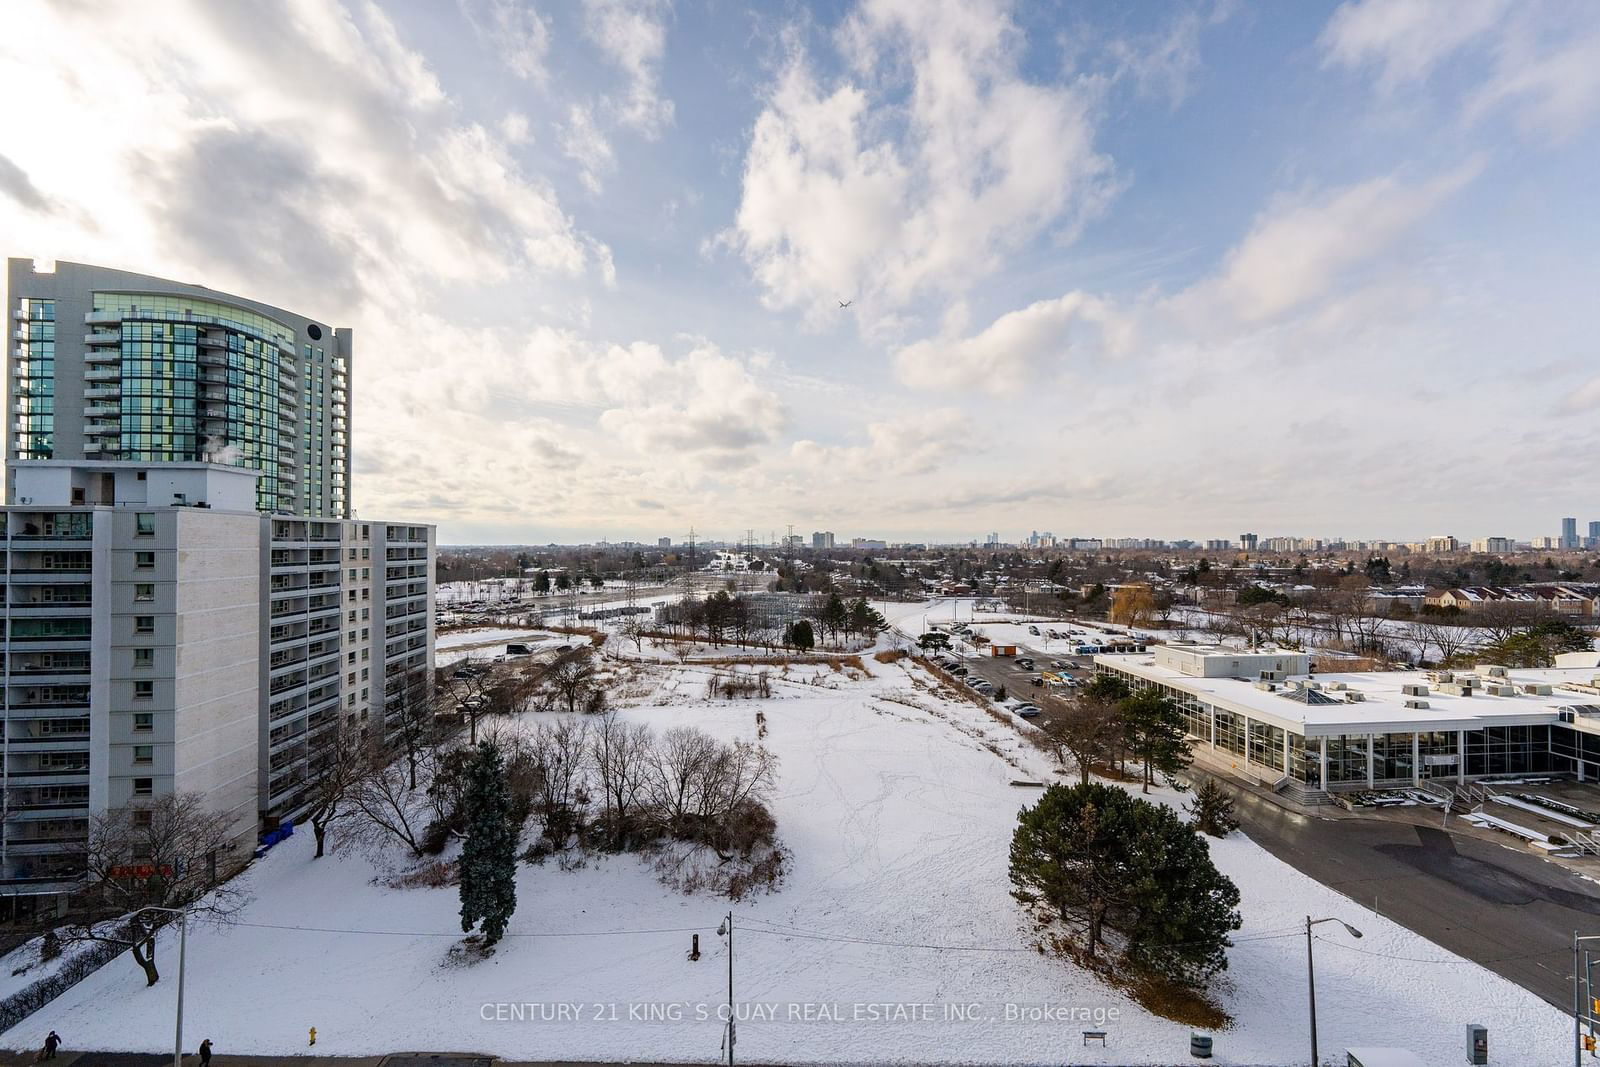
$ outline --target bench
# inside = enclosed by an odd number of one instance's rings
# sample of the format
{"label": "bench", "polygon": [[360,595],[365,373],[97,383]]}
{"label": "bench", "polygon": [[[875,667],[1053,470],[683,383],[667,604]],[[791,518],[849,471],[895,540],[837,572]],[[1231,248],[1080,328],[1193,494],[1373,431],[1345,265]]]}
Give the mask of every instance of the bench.
{"label": "bench", "polygon": [[1082,1032],[1083,1039],[1083,1043],[1086,1047],[1092,1040],[1098,1040],[1104,1048],[1106,1042],[1107,1032],[1103,1030],[1086,1030]]}

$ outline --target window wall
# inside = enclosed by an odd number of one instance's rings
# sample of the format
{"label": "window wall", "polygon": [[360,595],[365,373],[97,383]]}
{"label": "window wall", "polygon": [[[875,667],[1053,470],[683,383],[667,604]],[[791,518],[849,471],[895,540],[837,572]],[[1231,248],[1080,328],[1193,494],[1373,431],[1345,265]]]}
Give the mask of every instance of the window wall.
{"label": "window wall", "polygon": [[55,301],[24,298],[18,304],[24,318],[17,326],[26,336],[19,343],[13,367],[13,406],[15,410],[15,457],[19,459],[46,459],[54,457],[54,367],[56,332]]}

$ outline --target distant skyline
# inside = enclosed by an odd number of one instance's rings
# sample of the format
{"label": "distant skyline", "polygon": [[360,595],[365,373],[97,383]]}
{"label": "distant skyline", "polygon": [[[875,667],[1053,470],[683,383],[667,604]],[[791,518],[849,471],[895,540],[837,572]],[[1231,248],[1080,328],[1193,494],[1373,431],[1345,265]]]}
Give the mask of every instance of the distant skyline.
{"label": "distant skyline", "polygon": [[1049,529],[1062,536],[1235,537],[1242,531],[1389,540],[1558,535],[1560,517],[1600,511],[1590,460],[1600,446],[1600,208],[1600,5],[1482,0],[1041,5],[921,0],[762,4],[704,0],[348,0],[235,5],[186,0],[97,5],[15,0],[0,7],[0,87],[9,106],[0,159],[0,252],[81,261],[202,283],[354,327],[353,499],[357,512],[438,522],[442,544],[648,541],[717,526],[908,540],[966,541],[992,530]]}

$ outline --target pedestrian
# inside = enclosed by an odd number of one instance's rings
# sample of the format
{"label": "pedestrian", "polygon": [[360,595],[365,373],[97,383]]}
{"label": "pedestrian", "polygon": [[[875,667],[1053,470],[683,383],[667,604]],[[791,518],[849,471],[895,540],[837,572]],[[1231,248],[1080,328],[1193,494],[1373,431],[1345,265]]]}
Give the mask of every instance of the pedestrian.
{"label": "pedestrian", "polygon": [[46,1039],[44,1045],[44,1059],[48,1060],[56,1058],[57,1050],[62,1040],[57,1032],[51,1030]]}
{"label": "pedestrian", "polygon": [[209,1067],[212,1053],[212,1043],[209,1038],[202,1041],[199,1047],[200,1067]]}

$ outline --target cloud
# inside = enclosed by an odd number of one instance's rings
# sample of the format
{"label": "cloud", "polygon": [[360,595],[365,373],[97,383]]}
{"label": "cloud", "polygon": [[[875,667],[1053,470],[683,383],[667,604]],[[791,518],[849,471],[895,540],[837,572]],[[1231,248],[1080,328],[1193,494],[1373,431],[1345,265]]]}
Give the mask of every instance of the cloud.
{"label": "cloud", "polygon": [[1560,408],[1564,413],[1571,414],[1583,413],[1600,408],[1600,377],[1595,377],[1581,385],[1562,401]]}
{"label": "cloud", "polygon": [[671,8],[665,0],[584,0],[586,34],[628,78],[625,95],[614,104],[618,120],[650,138],[658,136],[662,128],[673,123],[674,101],[660,96],[660,67],[665,53],[666,20]]}
{"label": "cloud", "polygon": [[1119,38],[1108,43],[1105,50],[1114,63],[1112,78],[1130,80],[1140,95],[1165,100],[1173,109],[1183,103],[1191,93],[1194,81],[1201,68],[1200,39],[1203,30],[1227,20],[1233,14],[1233,3],[1223,0],[1205,10],[1198,4],[1181,12],[1159,31],[1139,38]]}
{"label": "cloud", "polygon": [[757,382],[746,365],[708,344],[701,344],[679,360],[668,359],[656,345],[639,343],[610,349],[595,376],[612,405],[599,415],[598,427],[663,463],[673,454],[687,454],[717,466],[746,462],[752,450],[775,441],[788,422],[788,413],[777,395]]}
{"label": "cloud", "polygon": [[1352,271],[1387,250],[1476,175],[1479,168],[1474,162],[1423,182],[1411,182],[1393,174],[1318,194],[1282,197],[1257,217],[1247,235],[1225,256],[1216,275],[1177,296],[1168,307],[1192,322],[1229,320],[1245,324],[1260,323],[1302,307],[1328,294]]}
{"label": "cloud", "polygon": [[1467,69],[1459,102],[1464,119],[1473,123],[1499,110],[1508,110],[1527,136],[1559,142],[1571,139],[1600,112],[1600,9],[1588,4],[1557,5],[1515,4],[1505,0],[1351,0],[1336,10],[1319,39],[1326,65],[1379,68],[1378,88],[1386,93],[1429,78],[1438,68],[1466,53],[1481,52],[1479,63]]}
{"label": "cloud", "polygon": [[546,60],[550,44],[549,22],[529,0],[459,0],[460,9],[481,40],[497,52],[508,69],[518,77],[543,85],[547,78]]}
{"label": "cloud", "polygon": [[574,103],[570,110],[568,120],[562,131],[561,145],[564,154],[579,164],[581,179],[588,190],[597,196],[602,190],[602,176],[615,168],[615,156],[609,142],[595,124],[590,109]]}
{"label": "cloud", "polygon": [[1496,26],[1509,8],[1508,0],[1353,0],[1338,7],[1319,37],[1326,65],[1361,66],[1371,64],[1381,67],[1380,86],[1387,89],[1427,77],[1440,63]]}
{"label": "cloud", "polygon": [[10,198],[19,206],[36,213],[51,214],[55,208],[53,202],[35,186],[25,171],[6,156],[0,153],[0,193]]}
{"label": "cloud", "polygon": [[1062,364],[1075,355],[1125,352],[1132,327],[1106,300],[1080,292],[1070,292],[1058,298],[1040,301],[1004,314],[973,336],[923,340],[896,350],[893,359],[901,382],[917,388],[979,388],[992,393],[1014,393],[1026,386],[1053,383]]}
{"label": "cloud", "polygon": [[820,80],[804,54],[785,63],[751,132],[735,225],[723,238],[744,257],[770,308],[833,309],[835,300],[856,297],[866,319],[886,318],[925,292],[950,292],[997,269],[1003,254],[1054,228],[1069,232],[1110,195],[1109,162],[1094,149],[1089,93],[1071,85],[1036,84],[1022,73],[1020,35],[1005,9],[995,3],[924,3],[912,0],[866,0],[838,32],[839,48],[853,72],[831,86]]}
{"label": "cloud", "polygon": [[790,448],[790,456],[814,475],[871,479],[920,475],[934,470],[949,456],[952,445],[969,440],[973,425],[964,413],[954,408],[944,407],[902,415],[892,419],[871,422],[866,427],[867,442],[860,445],[826,446],[809,439],[798,440]]}

